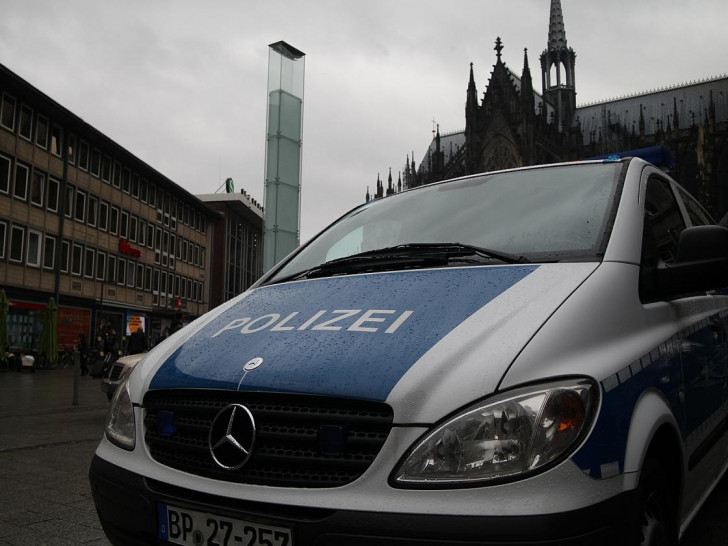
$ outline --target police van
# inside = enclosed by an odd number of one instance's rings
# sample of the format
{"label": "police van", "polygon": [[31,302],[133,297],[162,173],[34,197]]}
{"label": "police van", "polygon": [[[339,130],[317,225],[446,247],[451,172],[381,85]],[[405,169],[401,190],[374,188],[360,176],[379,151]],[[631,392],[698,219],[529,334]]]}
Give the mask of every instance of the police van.
{"label": "police van", "polygon": [[90,481],[100,521],[112,544],[147,544],[281,546],[376,545],[675,544],[725,470],[728,459],[728,297],[720,290],[728,284],[728,235],[691,196],[659,168],[637,157],[599,160],[525,168],[466,177],[409,190],[356,207],[280,263],[249,290],[203,316],[150,351],[115,392],[103,437],[90,466]]}

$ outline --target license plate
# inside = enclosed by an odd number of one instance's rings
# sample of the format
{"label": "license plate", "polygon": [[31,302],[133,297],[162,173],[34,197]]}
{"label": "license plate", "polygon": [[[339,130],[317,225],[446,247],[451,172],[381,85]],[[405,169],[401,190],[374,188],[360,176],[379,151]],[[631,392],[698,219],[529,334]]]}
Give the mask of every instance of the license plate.
{"label": "license plate", "polygon": [[171,542],[187,546],[293,546],[290,529],[262,524],[254,522],[239,520],[208,513],[174,507],[166,504],[158,503],[157,507],[158,517],[158,538]]}

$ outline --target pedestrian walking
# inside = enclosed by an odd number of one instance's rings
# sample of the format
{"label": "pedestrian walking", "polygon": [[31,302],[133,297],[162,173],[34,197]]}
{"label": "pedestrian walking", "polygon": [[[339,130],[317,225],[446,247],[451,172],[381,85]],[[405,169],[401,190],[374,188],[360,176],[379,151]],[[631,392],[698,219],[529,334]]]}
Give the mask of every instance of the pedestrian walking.
{"label": "pedestrian walking", "polygon": [[170,328],[169,335],[173,334],[179,330],[184,326],[183,319],[183,313],[179,312],[175,314],[175,319]]}
{"label": "pedestrian walking", "polygon": [[137,354],[145,352],[148,350],[148,345],[146,337],[143,328],[139,328],[130,335],[129,340],[127,344],[127,354]]}

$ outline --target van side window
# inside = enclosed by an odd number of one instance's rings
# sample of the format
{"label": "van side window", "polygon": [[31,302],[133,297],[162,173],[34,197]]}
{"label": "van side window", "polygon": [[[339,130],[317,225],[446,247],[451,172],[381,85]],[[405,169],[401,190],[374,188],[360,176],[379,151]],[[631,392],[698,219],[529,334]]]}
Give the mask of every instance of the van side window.
{"label": "van side window", "polygon": [[661,178],[651,177],[647,183],[645,202],[645,209],[639,284],[639,291],[641,302],[654,301],[660,297],[657,288],[656,276],[657,268],[662,264],[669,264],[673,262],[676,252],[679,235],[686,226],[670,184]]}
{"label": "van side window", "polygon": [[679,188],[680,195],[683,201],[691,223],[693,226],[708,225],[716,224],[692,196],[683,189]]}

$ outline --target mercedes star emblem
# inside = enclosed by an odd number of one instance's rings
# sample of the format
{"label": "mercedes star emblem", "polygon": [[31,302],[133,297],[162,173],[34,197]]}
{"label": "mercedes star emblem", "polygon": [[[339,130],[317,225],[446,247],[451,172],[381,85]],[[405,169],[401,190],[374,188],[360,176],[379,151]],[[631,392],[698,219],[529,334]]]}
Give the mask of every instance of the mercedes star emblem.
{"label": "mercedes star emblem", "polygon": [[223,469],[232,471],[241,468],[248,460],[252,453],[255,441],[255,422],[252,414],[246,407],[240,404],[231,404],[222,409],[214,418],[209,435],[209,449],[215,463]]}

